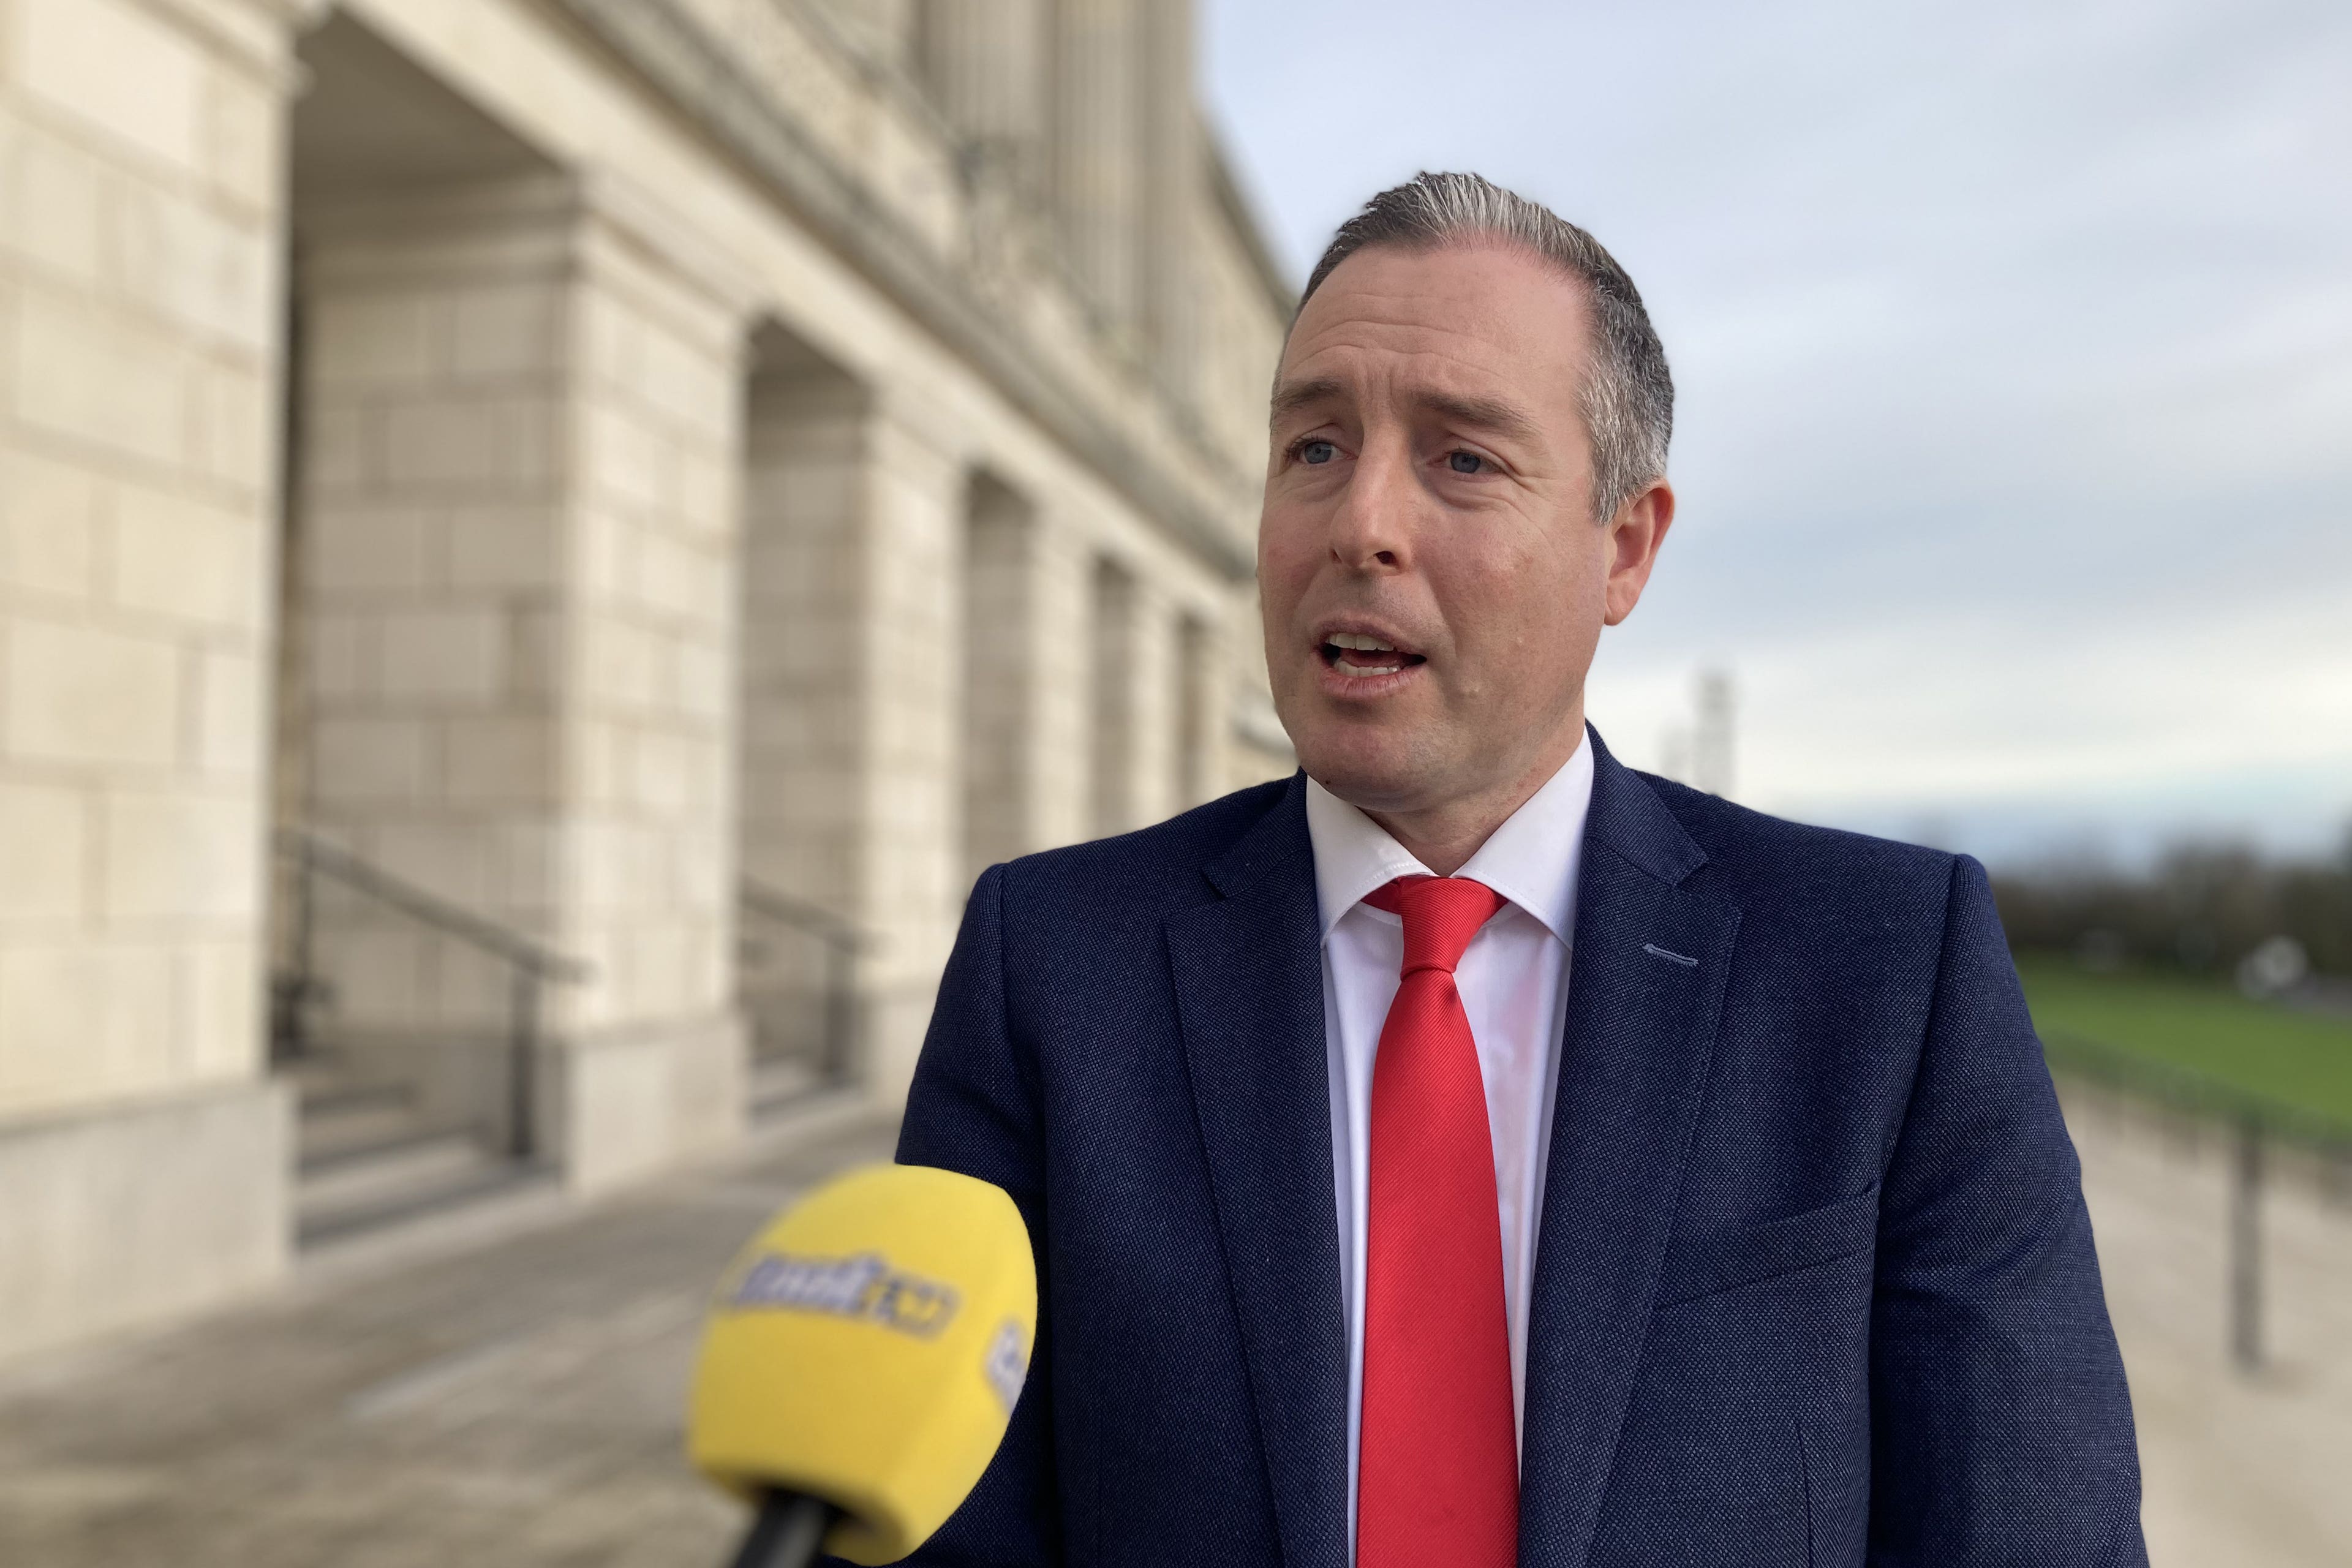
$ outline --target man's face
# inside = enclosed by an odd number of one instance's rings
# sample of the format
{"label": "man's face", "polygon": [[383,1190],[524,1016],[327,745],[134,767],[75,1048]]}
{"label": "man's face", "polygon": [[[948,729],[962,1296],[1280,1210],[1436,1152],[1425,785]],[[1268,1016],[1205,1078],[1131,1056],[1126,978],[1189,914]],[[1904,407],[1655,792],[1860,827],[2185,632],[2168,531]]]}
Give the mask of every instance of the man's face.
{"label": "man's face", "polygon": [[1578,401],[1589,355],[1586,300],[1580,284],[1517,248],[1481,246],[1422,252],[1375,247],[1351,256],[1325,280],[1295,323],[1276,380],[1258,562],[1266,652],[1276,709],[1308,773],[1366,810],[1411,813],[1503,790],[1572,752],[1585,679],[1601,627],[1630,613],[1672,510],[1672,495],[1660,484],[1604,527],[1591,517],[1592,456]]}

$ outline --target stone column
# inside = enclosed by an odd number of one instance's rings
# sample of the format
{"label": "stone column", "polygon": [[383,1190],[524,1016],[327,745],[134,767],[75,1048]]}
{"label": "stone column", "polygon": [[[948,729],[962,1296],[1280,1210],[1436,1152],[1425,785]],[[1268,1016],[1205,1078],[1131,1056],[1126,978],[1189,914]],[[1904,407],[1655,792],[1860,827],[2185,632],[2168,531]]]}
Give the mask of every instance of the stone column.
{"label": "stone column", "polygon": [[1085,761],[1088,621],[1087,557],[1014,491],[983,474],[973,481],[966,578],[964,741],[964,878],[967,883],[991,864],[1083,837],[1087,826]]}
{"label": "stone column", "polygon": [[1223,697],[1228,679],[1220,629],[1197,611],[1188,611],[1178,616],[1175,640],[1176,660],[1173,687],[1175,750],[1172,773],[1175,811],[1189,809],[1223,793],[1228,766],[1223,749],[1228,722]]}
{"label": "stone column", "polygon": [[1193,100],[1193,9],[1189,0],[1154,0],[1143,6],[1137,105],[1140,115],[1140,181],[1145,194],[1139,216],[1139,289],[1143,338],[1153,376],[1172,396],[1189,402],[1200,385],[1199,265],[1192,250],[1207,210],[1202,144]]}
{"label": "stone column", "polygon": [[1078,842],[1089,837],[1091,771],[1089,746],[1095,650],[1091,595],[1094,555],[1083,537],[1065,521],[1047,511],[1040,515],[1030,562],[1032,617],[1028,631],[1034,721],[1032,735],[1031,850]]}
{"label": "stone column", "polygon": [[908,67],[918,26],[919,0],[810,0],[814,9],[823,14],[838,37],[870,59],[901,68]]}
{"label": "stone column", "polygon": [[1091,661],[1089,686],[1088,778],[1089,788],[1088,837],[1103,837],[1123,831],[1132,817],[1133,691],[1127,672],[1131,652],[1135,588],[1131,575],[1115,563],[1098,559],[1091,570],[1088,617]]}
{"label": "stone column", "polygon": [[1024,853],[1031,838],[1035,692],[1030,670],[1033,651],[1024,628],[1034,620],[1032,562],[1038,532],[1034,509],[1026,500],[987,474],[979,474],[971,485],[965,574],[963,736],[963,876],[968,882],[988,866]]}
{"label": "stone column", "polygon": [[1226,629],[1219,643],[1223,667],[1212,698],[1217,715],[1211,755],[1222,753],[1223,772],[1213,779],[1213,790],[1219,794],[1291,773],[1297,766],[1296,755],[1273,706],[1264,650],[1262,622],[1255,583],[1235,584],[1220,596],[1218,622]]}
{"label": "stone column", "polygon": [[1139,827],[1163,820],[1178,808],[1180,648],[1177,618],[1172,605],[1149,579],[1142,579],[1131,603],[1132,622],[1127,637],[1133,732],[1127,827]]}
{"label": "stone column", "polygon": [[[320,835],[425,891],[592,966],[587,984],[545,988],[531,1140],[578,1187],[600,1188],[733,1135],[742,1118],[741,1038],[732,1005],[734,599],[740,329],[724,292],[662,260],[645,238],[665,226],[625,221],[553,175],[378,199],[306,216],[301,275],[306,328],[302,516],[310,763],[303,815]],[[510,969],[371,903],[343,899],[320,914],[343,1053],[425,1089],[427,1100],[503,1134]]]}
{"label": "stone column", "polygon": [[858,964],[857,1015],[863,1081],[885,1103],[903,1099],[961,900],[961,675],[965,481],[960,464],[919,433],[922,422],[839,372],[795,355],[754,380],[751,407],[743,856],[748,873],[792,898],[818,906],[856,928],[867,944]]}
{"label": "stone column", "polygon": [[918,35],[919,61],[925,84],[944,117],[963,135],[985,164],[1000,170],[1024,192],[1036,190],[1042,178],[1045,108],[1044,90],[1048,55],[1044,0],[924,0]]}
{"label": "stone column", "polygon": [[289,1153],[284,1090],[265,1077],[261,892],[267,823],[265,766],[278,450],[273,405],[282,363],[281,169],[292,7],[231,0],[17,0],[0,10],[0,1360],[220,1301],[275,1276],[287,1258]]}
{"label": "stone column", "polygon": [[868,771],[864,790],[870,839],[862,894],[864,923],[877,942],[866,969],[867,1084],[886,1104],[903,1100],[961,910],[960,681],[953,668],[953,651],[961,647],[963,471],[953,457],[933,446],[917,422],[885,407],[870,432],[870,567],[866,637],[870,660]]}
{"label": "stone column", "polygon": [[1093,611],[1094,637],[1092,829],[1097,837],[1123,832],[1162,819],[1174,805],[1174,626],[1168,605],[1129,567],[1106,559],[1096,566]]}
{"label": "stone column", "polygon": [[1139,325],[1140,270],[1137,262],[1145,191],[1140,175],[1142,116],[1138,110],[1141,63],[1139,0],[1053,0],[1051,190],[1065,257],[1081,293],[1113,333],[1131,334]]}

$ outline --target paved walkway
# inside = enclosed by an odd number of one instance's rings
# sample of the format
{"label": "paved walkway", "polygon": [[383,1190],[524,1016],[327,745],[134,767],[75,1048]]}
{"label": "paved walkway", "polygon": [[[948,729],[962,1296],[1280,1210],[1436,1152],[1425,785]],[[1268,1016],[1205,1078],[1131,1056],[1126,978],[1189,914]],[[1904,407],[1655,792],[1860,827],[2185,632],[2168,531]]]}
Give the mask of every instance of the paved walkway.
{"label": "paved walkway", "polygon": [[0,1385],[0,1565],[25,1568],[712,1568],[725,1561],[740,1513],[685,1468],[680,1414],[700,1312],[722,1266],[770,1212],[833,1168],[889,1155],[889,1129],[871,1121],[735,1168],[696,1172],[488,1247],[289,1292],[282,1299],[142,1343],[75,1358]]}
{"label": "paved walkway", "polygon": [[2234,1370],[2228,1352],[2226,1226],[2230,1147],[2225,1134],[2131,1111],[2118,1117],[2113,1100],[2070,1094],[2070,1120],[2081,1155],[2113,1315],[2130,1380],[2143,1456],[2145,1522],[2155,1568],[2343,1568],[2352,1562],[2352,1206],[2323,1201],[2313,1181],[2284,1177],[2270,1184],[2263,1207],[2267,1366],[2251,1378]]}
{"label": "paved walkway", "polygon": [[[801,1148],[679,1177],[528,1234],[341,1279],[310,1279],[272,1301],[166,1335],[65,1358],[0,1380],[0,1564],[21,1568],[694,1568],[724,1561],[739,1515],[688,1474],[680,1459],[679,1407],[706,1286],[763,1215],[832,1168],[887,1154],[887,1130],[868,1122],[806,1142]],[[2250,1382],[2229,1369],[2222,1317],[2223,1150],[2217,1139],[2195,1152],[2145,1121],[2118,1126],[2095,1101],[2074,1108],[2115,1311],[2142,1422],[2149,1531],[2157,1568],[2342,1568],[2352,1553],[2352,1213],[2285,1190],[2269,1203],[2274,1368]]]}

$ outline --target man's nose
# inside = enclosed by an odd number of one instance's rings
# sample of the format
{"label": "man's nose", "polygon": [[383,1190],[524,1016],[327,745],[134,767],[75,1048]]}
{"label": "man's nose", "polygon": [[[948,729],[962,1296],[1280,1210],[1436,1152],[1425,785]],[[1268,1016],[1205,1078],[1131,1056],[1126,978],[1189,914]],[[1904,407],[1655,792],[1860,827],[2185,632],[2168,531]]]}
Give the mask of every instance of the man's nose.
{"label": "man's nose", "polygon": [[1331,521],[1330,549],[1335,563],[1351,571],[1376,574],[1402,571],[1409,565],[1412,515],[1416,497],[1407,456],[1386,443],[1367,443],[1339,499]]}

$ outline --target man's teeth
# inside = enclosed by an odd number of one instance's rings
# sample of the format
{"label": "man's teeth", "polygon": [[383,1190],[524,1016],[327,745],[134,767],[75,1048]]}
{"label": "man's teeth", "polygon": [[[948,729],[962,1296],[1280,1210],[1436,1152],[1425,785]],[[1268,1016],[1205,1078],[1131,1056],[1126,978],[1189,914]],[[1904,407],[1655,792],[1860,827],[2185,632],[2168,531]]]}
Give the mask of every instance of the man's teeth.
{"label": "man's teeth", "polygon": [[1396,673],[1404,667],[1402,659],[1378,665],[1350,659],[1349,654],[1381,653],[1395,654],[1393,646],[1364,634],[1339,633],[1327,638],[1328,644],[1339,651],[1333,661],[1334,668],[1351,676],[1370,677]]}

